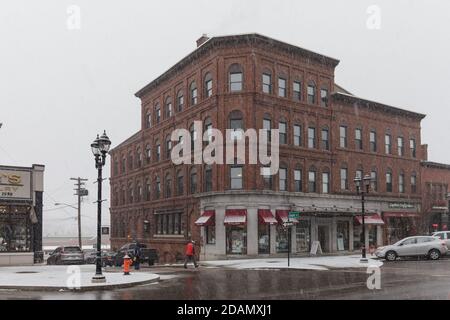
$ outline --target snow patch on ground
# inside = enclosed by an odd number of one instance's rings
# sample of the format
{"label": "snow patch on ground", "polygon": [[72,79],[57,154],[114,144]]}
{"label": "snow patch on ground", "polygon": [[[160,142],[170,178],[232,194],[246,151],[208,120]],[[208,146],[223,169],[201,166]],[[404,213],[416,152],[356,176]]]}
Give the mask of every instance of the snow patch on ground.
{"label": "snow patch on ground", "polygon": [[[350,256],[340,256],[318,257],[296,257],[290,259],[290,269],[321,270],[328,270],[332,268],[364,268],[370,266],[375,266],[379,267],[384,264],[378,260],[368,258],[368,263],[360,262],[361,256],[357,255]],[[288,268],[287,259],[273,258],[269,258],[265,259],[256,259],[234,260],[205,261],[201,264],[208,266],[219,266],[240,269],[283,269]]]}

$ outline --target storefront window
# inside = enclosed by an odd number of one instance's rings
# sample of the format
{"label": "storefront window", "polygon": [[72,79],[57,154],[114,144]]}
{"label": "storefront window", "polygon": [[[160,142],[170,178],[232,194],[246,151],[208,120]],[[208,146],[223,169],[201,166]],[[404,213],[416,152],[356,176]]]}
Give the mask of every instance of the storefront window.
{"label": "storefront window", "polygon": [[22,208],[18,208],[18,212],[14,213],[8,212],[9,210],[4,213],[0,214],[0,252],[25,252],[31,250],[31,223],[29,220],[29,214],[27,209],[23,209],[23,213],[21,209]]}
{"label": "storefront window", "polygon": [[310,221],[300,220],[298,224],[296,226],[296,242],[297,252],[309,252],[310,250]]}
{"label": "storefront window", "polygon": [[165,234],[176,235],[183,234],[182,214],[181,213],[177,213],[175,214],[160,214],[156,215],[156,234]]}
{"label": "storefront window", "polygon": [[260,223],[258,226],[258,253],[261,254],[269,254],[270,252],[270,225],[265,223],[264,224]]}
{"label": "storefront window", "polygon": [[353,246],[354,250],[360,250],[361,248],[362,230],[362,226],[360,225],[354,224],[353,229]]}
{"label": "storefront window", "polygon": [[277,253],[287,253],[288,251],[288,232],[287,228],[283,227],[283,226],[278,224],[276,228],[276,249]]}
{"label": "storefront window", "polygon": [[389,217],[387,220],[387,224],[388,244],[392,244],[406,237],[416,235],[416,230],[415,221],[413,218],[405,217]]}
{"label": "storefront window", "polygon": [[205,226],[206,239],[206,243],[209,244],[214,244],[216,243],[215,238],[215,225],[211,225],[209,226]]}
{"label": "storefront window", "polygon": [[342,251],[349,250],[349,222],[347,221],[338,221],[337,224],[337,249],[338,251]]}
{"label": "storefront window", "polygon": [[368,225],[369,237],[369,246],[372,247],[377,247],[377,226],[375,225]]}
{"label": "storefront window", "polygon": [[229,226],[226,228],[227,240],[227,254],[247,254],[247,238],[246,225],[243,226]]}

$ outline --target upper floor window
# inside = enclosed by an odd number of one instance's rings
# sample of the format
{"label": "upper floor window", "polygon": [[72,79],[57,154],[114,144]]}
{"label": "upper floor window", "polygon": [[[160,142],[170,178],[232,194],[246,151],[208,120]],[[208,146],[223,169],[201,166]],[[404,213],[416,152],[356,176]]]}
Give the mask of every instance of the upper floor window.
{"label": "upper floor window", "polygon": [[159,199],[161,194],[161,184],[159,176],[157,176],[155,180],[155,199]]}
{"label": "upper floor window", "polygon": [[299,125],[294,125],[293,129],[294,143],[295,146],[301,146],[302,144],[301,126]]}
{"label": "upper floor window", "polygon": [[374,170],[372,170],[371,173],[371,189],[376,192],[378,189],[378,181],[377,172]]}
{"label": "upper floor window", "polygon": [[301,87],[301,82],[299,81],[294,81],[293,84],[293,99],[296,101],[300,101],[302,100]]}
{"label": "upper floor window", "polygon": [[287,125],[284,119],[279,122],[279,143],[282,144],[286,144],[287,142]]}
{"label": "upper floor window", "polygon": [[243,90],[243,72],[241,66],[238,64],[234,64],[230,67],[229,72],[229,87],[230,92],[238,92]]}
{"label": "upper floor window", "polygon": [[391,147],[392,149],[391,142],[391,136],[390,134],[386,134],[385,137],[385,153],[387,154],[391,154]]}
{"label": "upper floor window", "polygon": [[147,178],[146,182],[145,191],[145,199],[146,201],[150,201],[151,199],[151,183],[150,178]]}
{"label": "upper floor window", "polygon": [[271,119],[266,116],[265,117],[263,120],[263,129],[267,130],[267,141],[270,142],[271,140]]}
{"label": "upper floor window", "polygon": [[243,167],[239,165],[234,165],[230,166],[230,188],[233,189],[242,189],[243,187]]}
{"label": "upper floor window", "polygon": [[146,149],[146,163],[149,164],[151,160],[151,148],[149,144],[147,144]]}
{"label": "upper floor window", "polygon": [[166,159],[170,159],[171,157],[172,143],[170,135],[169,134],[166,138],[166,146],[165,144],[166,152]]}
{"label": "upper floor window", "polygon": [[159,105],[157,105],[156,108],[156,123],[160,123],[161,117],[161,111]]}
{"label": "upper floor window", "polygon": [[205,97],[207,98],[212,96],[213,92],[213,82],[212,77],[210,73],[207,73],[205,77]]}
{"label": "upper floor window", "polygon": [[321,106],[323,107],[327,107],[328,105],[328,90],[326,88],[322,88],[320,93],[321,95]]}
{"label": "upper floor window", "polygon": [[280,168],[279,171],[279,190],[282,191],[287,191],[287,169],[285,168]]}
{"label": "upper floor window", "polygon": [[182,196],[184,192],[184,178],[183,173],[180,169],[177,174],[177,194],[178,196]]}
{"label": "upper floor window", "polygon": [[191,106],[193,106],[197,104],[198,100],[198,94],[197,87],[195,82],[196,81],[192,82],[190,86],[190,90]]}
{"label": "upper floor window", "polygon": [[180,112],[183,110],[184,106],[184,98],[183,91],[181,90],[179,90],[177,96],[177,111]]}
{"label": "upper floor window", "polygon": [[411,156],[414,158],[416,158],[416,143],[415,139],[411,138],[410,140],[410,144]]}
{"label": "upper floor window", "polygon": [[363,150],[362,130],[358,128],[359,129],[355,129],[355,145],[357,150]]}
{"label": "upper floor window", "polygon": [[270,168],[268,167],[263,167],[263,182],[264,186],[263,186],[265,190],[273,190],[273,183],[272,176],[270,173]]}
{"label": "upper floor window", "polygon": [[170,198],[172,193],[171,191],[172,187],[172,182],[171,177],[169,173],[167,173],[165,177],[165,198]]}
{"label": "upper floor window", "polygon": [[145,126],[147,129],[151,127],[151,114],[149,111],[146,115],[146,119]]}
{"label": "upper floor window", "polygon": [[197,173],[195,168],[194,167],[191,171],[190,176],[190,192],[191,194],[195,194],[197,191]]}
{"label": "upper floor window", "polygon": [[399,189],[399,193],[404,193],[405,191],[405,184],[404,186],[405,181],[404,181],[405,176],[403,172],[399,175],[399,184],[398,182]]}
{"label": "upper floor window", "polygon": [[165,106],[165,116],[166,118],[170,118],[172,115],[172,100],[171,98],[167,98]]}
{"label": "upper floor window", "polygon": [[392,192],[392,175],[391,171],[388,171],[386,174],[386,192]]}
{"label": "upper floor window", "polygon": [[315,128],[313,127],[309,127],[308,130],[308,148],[315,148],[316,146],[316,142],[315,136],[316,136],[315,132]]}
{"label": "upper floor window", "polygon": [[122,174],[125,173],[126,167],[126,159],[124,155],[121,162],[121,172]]}
{"label": "upper floor window", "polygon": [[347,146],[347,127],[345,126],[340,126],[340,147],[342,148],[346,148]]}
{"label": "upper floor window", "polygon": [[371,132],[370,130],[370,138],[369,136],[370,144],[370,151],[372,152],[376,152],[377,150],[377,148],[376,133],[373,129]]}
{"label": "upper floor window", "polygon": [[411,187],[411,193],[416,193],[417,191],[417,178],[415,173],[412,173],[410,181]]}
{"label": "upper floor window", "polygon": [[348,172],[347,168],[341,168],[340,171],[341,190],[348,190]]}
{"label": "upper floor window", "polygon": [[307,91],[307,95],[308,101],[306,101],[310,104],[315,104],[316,102],[316,87],[313,81],[308,84]]}
{"label": "upper floor window", "polygon": [[204,180],[205,186],[205,192],[209,192],[212,191],[212,167],[209,165],[208,164],[205,168],[205,182]]}
{"label": "upper floor window", "polygon": [[403,137],[398,137],[397,142],[397,146],[398,156],[403,156],[404,154],[404,145],[403,141],[404,143]]}
{"label": "upper floor window", "polygon": [[279,97],[285,97],[287,96],[286,89],[286,79],[279,77],[278,80],[278,93]]}
{"label": "upper floor window", "polygon": [[308,192],[310,192],[315,193],[317,189],[316,186],[316,170],[313,168],[311,168],[308,172]]}
{"label": "upper floor window", "polygon": [[322,173],[322,193],[327,194],[329,193],[330,179],[330,173],[327,171],[326,171]]}
{"label": "upper floor window", "polygon": [[262,77],[263,91],[264,93],[271,94],[272,92],[272,85],[271,74],[267,73],[263,73]]}
{"label": "upper floor window", "polygon": [[321,146],[323,150],[329,150],[329,132],[328,128],[322,128],[321,133]]}
{"label": "upper floor window", "polygon": [[235,139],[241,139],[242,137],[242,132],[244,129],[244,125],[242,112],[238,110],[237,110],[230,112],[229,121],[229,129],[233,129],[234,131],[232,134],[232,138]]}
{"label": "upper floor window", "polygon": [[161,153],[161,147],[159,143],[157,143],[156,148],[156,161],[160,161]]}
{"label": "upper floor window", "polygon": [[295,192],[302,192],[302,170],[298,169],[295,169],[294,172],[294,184]]}
{"label": "upper floor window", "polygon": [[142,154],[140,149],[139,147],[136,153],[136,156],[137,166],[139,169],[142,165]]}
{"label": "upper floor window", "polygon": [[133,169],[133,155],[131,151],[130,151],[128,155],[128,169],[131,170]]}

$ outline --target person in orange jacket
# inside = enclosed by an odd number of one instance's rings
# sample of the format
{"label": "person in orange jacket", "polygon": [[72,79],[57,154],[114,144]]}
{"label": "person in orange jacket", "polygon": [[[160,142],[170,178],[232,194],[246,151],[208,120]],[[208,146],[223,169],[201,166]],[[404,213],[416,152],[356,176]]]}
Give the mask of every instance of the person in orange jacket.
{"label": "person in orange jacket", "polygon": [[192,261],[196,269],[198,266],[198,265],[195,258],[195,241],[192,241],[192,240],[187,243],[185,253],[185,257],[184,268],[187,269],[187,265],[188,261]]}

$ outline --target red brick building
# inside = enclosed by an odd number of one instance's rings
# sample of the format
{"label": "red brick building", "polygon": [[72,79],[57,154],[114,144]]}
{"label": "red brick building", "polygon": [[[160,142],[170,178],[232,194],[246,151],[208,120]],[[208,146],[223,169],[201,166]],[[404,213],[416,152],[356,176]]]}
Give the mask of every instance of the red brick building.
{"label": "red brick building", "polygon": [[[313,241],[320,241],[322,250],[328,252],[359,250],[361,233],[360,216],[361,201],[353,182],[355,175],[371,175],[374,181],[365,207],[369,216],[365,244],[375,246],[394,241],[416,232],[421,211],[421,160],[426,159],[426,147],[421,145],[420,123],[424,115],[357,97],[335,84],[334,75],[338,60],[257,34],[198,39],[198,48],[135,94],[141,101],[141,127],[138,132],[111,151],[111,246],[116,247],[135,238],[158,249],[162,261],[172,261],[182,256],[184,245],[188,239],[198,240],[201,258],[220,258],[236,255],[269,255],[286,252],[289,246],[287,233],[283,225],[289,210],[299,211],[301,215],[292,228],[291,249],[293,253],[308,253]],[[204,132],[213,127],[223,132],[227,129],[280,129],[280,170],[274,177],[260,175],[261,165],[193,164],[174,165],[169,156],[174,143],[169,140],[173,129],[184,128],[193,133],[193,122],[202,121]],[[201,138],[197,133],[191,136]]]}
{"label": "red brick building", "polygon": [[428,232],[446,230],[450,230],[449,211],[449,191],[448,187],[450,184],[450,165],[427,161],[423,161],[421,169],[422,183],[422,210],[423,214],[422,218],[422,229]]}

